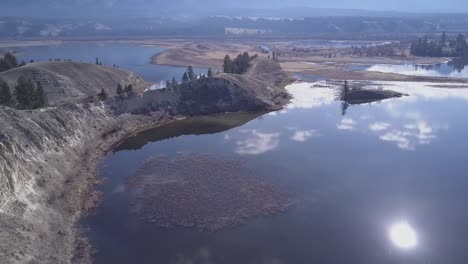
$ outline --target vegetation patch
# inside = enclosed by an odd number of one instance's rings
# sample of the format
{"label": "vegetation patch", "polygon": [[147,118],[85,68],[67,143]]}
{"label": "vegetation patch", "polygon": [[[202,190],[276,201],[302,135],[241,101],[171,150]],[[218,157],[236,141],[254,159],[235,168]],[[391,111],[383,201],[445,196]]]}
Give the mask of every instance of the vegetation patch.
{"label": "vegetation patch", "polygon": [[200,154],[178,154],[174,160],[161,156],[148,159],[141,166],[129,179],[128,184],[136,194],[135,211],[142,220],[163,227],[181,227],[194,228],[199,230],[216,231],[224,228],[237,226],[256,216],[269,216],[284,212],[292,203],[290,196],[272,185],[261,181],[250,171],[242,161],[222,159]]}

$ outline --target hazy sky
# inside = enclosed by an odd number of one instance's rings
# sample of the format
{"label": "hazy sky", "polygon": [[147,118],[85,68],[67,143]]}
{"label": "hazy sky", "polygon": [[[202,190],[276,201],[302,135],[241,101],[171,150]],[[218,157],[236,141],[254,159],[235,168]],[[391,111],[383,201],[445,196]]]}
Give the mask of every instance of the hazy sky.
{"label": "hazy sky", "polygon": [[467,0],[392,0],[388,1],[370,0],[278,0],[233,0],[229,1],[223,0],[0,0],[0,16],[16,15],[21,14],[27,15],[33,12],[49,13],[58,10],[71,10],[76,14],[81,14],[92,13],[98,10],[104,10],[109,11],[126,9],[135,11],[137,10],[150,14],[157,14],[169,10],[210,10],[217,11],[222,9],[237,8],[262,8],[275,9],[289,7],[305,6],[315,8],[336,8],[357,9],[420,12],[468,12],[468,5]]}

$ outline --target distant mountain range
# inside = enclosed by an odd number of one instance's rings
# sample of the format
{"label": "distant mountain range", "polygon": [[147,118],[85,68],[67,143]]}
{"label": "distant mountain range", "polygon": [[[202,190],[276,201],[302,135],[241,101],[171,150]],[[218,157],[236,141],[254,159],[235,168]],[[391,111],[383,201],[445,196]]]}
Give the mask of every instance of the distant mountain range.
{"label": "distant mountain range", "polygon": [[304,37],[318,35],[332,35],[336,37],[342,37],[351,36],[355,38],[364,37],[370,34],[393,36],[405,36],[405,34],[415,34],[436,33],[444,31],[451,33],[460,33],[468,30],[468,15],[456,14],[441,15],[383,16],[317,16],[301,18],[290,18],[271,16],[243,16],[217,15],[202,17],[179,17],[131,18],[72,19],[36,18],[18,18],[0,17],[0,39],[53,38],[119,37],[125,36],[129,38],[136,37],[218,37],[229,36],[238,37],[243,36],[274,37],[284,36],[293,37]]}

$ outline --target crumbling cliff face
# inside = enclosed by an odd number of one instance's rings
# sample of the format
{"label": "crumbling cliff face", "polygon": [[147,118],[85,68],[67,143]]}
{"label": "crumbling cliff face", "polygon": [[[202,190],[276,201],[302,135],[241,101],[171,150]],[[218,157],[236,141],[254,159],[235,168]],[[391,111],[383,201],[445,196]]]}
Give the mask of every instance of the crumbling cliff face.
{"label": "crumbling cliff face", "polygon": [[[87,150],[89,142],[98,141],[102,132],[114,123],[115,119],[103,104],[89,105],[66,104],[59,107],[54,107],[33,111],[21,111],[4,108],[0,109],[0,185],[0,263],[66,263],[73,252],[71,223],[75,220],[73,212],[67,212],[65,200],[76,194],[68,193],[64,186],[74,177],[81,177],[77,174],[82,157]],[[70,190],[76,192],[80,190]]]}
{"label": "crumbling cliff face", "polygon": [[[58,103],[54,106],[36,110],[16,110],[0,106],[0,263],[73,263],[80,262],[75,258],[80,250],[76,223],[86,205],[86,199],[95,180],[94,175],[98,158],[112,145],[133,131],[165,121],[174,116],[185,116],[200,115],[247,110],[257,111],[278,109],[288,101],[289,97],[283,89],[273,85],[281,82],[284,76],[280,75],[267,78],[274,83],[266,83],[254,76],[222,75],[216,77],[193,81],[173,88],[143,93],[137,92],[125,99],[113,98],[104,103],[100,102],[82,103],[81,97],[75,102]],[[279,71],[279,65],[271,61],[260,61],[264,66],[268,65]],[[134,86],[141,85],[141,78],[127,79]],[[119,76],[110,76],[117,80]],[[54,85],[51,89],[58,89]]]}

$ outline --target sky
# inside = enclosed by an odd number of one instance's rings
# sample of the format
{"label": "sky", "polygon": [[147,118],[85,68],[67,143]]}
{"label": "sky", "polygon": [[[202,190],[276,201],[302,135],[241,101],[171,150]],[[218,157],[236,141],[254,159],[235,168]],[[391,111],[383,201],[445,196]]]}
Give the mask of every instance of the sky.
{"label": "sky", "polygon": [[114,12],[125,10],[135,14],[149,15],[153,14],[157,16],[163,13],[183,12],[192,11],[214,13],[232,9],[275,9],[299,7],[377,10],[383,11],[416,12],[464,12],[468,13],[468,5],[465,0],[393,0],[389,1],[369,0],[257,0],[233,0],[231,1],[221,0],[113,0],[0,0],[0,16],[15,16],[20,15],[27,16],[35,14],[56,15],[61,12],[66,16],[70,15],[79,16],[86,16],[87,14],[104,13],[108,15]]}

